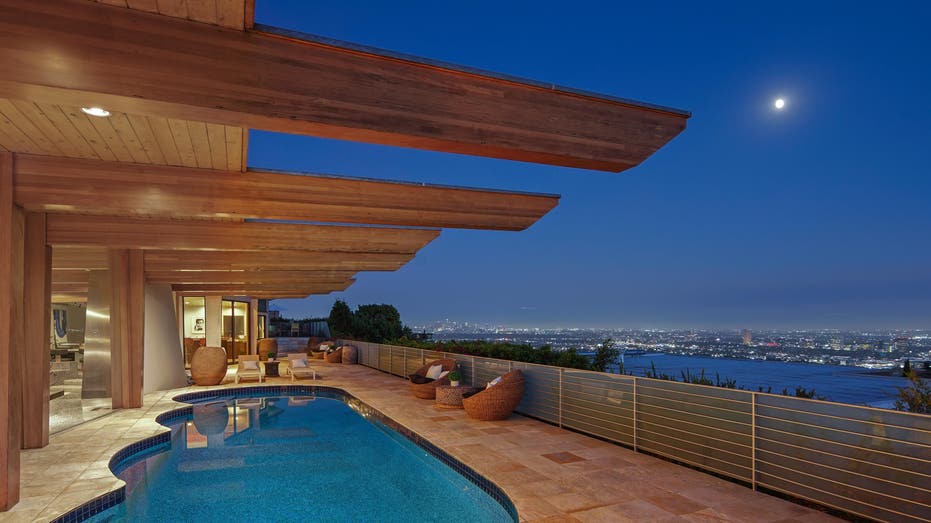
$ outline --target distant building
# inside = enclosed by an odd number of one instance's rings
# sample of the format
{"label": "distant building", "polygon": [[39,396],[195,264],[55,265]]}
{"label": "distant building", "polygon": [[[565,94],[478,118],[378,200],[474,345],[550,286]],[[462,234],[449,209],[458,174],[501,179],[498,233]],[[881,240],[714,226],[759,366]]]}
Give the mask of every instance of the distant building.
{"label": "distant building", "polygon": [[747,346],[751,345],[752,343],[752,334],[750,330],[746,329],[745,328],[742,332],[742,336],[743,344]]}

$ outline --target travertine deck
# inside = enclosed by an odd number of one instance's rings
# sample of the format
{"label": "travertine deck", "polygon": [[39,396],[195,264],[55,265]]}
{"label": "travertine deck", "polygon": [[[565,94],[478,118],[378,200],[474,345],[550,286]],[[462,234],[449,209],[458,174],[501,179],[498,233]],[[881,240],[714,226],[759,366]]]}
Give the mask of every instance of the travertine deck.
{"label": "travertine deck", "polygon": [[[430,440],[499,485],[514,502],[522,521],[571,522],[683,521],[784,522],[818,522],[838,521],[831,516],[665,461],[516,415],[502,422],[480,422],[469,419],[461,410],[435,410],[432,401],[415,399],[408,392],[405,380],[363,367],[317,363],[322,379],[316,383],[342,388]],[[129,444],[167,429],[154,422],[156,414],[181,406],[170,398],[187,390],[205,390],[195,387],[145,395],[142,409],[123,410],[53,436],[48,447],[22,453],[22,500],[10,512],[0,513],[0,521],[47,521],[121,484],[106,467],[112,454]],[[289,378],[271,378],[271,384],[290,383]],[[222,386],[234,386],[229,375]],[[256,385],[253,380],[239,386]]]}

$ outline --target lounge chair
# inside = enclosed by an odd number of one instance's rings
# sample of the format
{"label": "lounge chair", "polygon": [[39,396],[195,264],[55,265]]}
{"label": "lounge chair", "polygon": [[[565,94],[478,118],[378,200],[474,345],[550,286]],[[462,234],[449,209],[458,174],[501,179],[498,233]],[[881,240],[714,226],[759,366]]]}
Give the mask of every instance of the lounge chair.
{"label": "lounge chair", "polygon": [[[453,359],[441,359],[426,364],[410,376],[411,382],[410,389],[414,396],[421,399],[435,399],[437,385],[450,385],[448,372],[454,370],[457,361]],[[442,377],[425,383],[414,383],[414,376],[425,378],[430,368],[435,365],[441,365],[443,371],[448,373]]]}
{"label": "lounge chair", "polygon": [[241,378],[258,378],[259,382],[262,383],[263,373],[259,363],[259,355],[240,355],[238,358],[238,365],[234,383],[238,384]]}
{"label": "lounge chair", "polygon": [[525,388],[525,382],[523,374],[520,370],[513,370],[503,375],[498,383],[487,388],[469,397],[463,399],[463,407],[468,415],[474,419],[489,421],[494,420],[503,420],[509,417],[520,402]]}
{"label": "lounge chair", "polygon": [[291,377],[292,384],[296,378],[311,377],[317,379],[316,371],[310,365],[308,361],[308,356],[303,353],[298,354],[288,354],[287,356],[289,364],[288,371]]}

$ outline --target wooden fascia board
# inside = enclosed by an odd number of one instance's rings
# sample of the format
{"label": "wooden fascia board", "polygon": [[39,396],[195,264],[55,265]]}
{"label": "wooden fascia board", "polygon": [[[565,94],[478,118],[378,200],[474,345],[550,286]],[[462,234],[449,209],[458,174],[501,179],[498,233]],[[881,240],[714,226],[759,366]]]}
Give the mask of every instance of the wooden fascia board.
{"label": "wooden fascia board", "polygon": [[[349,253],[315,254],[302,251],[202,251],[156,250],[145,252],[145,267],[147,272],[219,270],[231,271],[242,270],[248,271],[263,270],[336,270],[359,271],[395,271],[413,258],[413,254],[385,253]],[[53,267],[55,262],[53,249]]]}
{"label": "wooden fascia board", "polygon": [[[152,283],[195,284],[263,284],[301,283],[333,283],[349,281],[356,272],[350,271],[154,271],[146,272],[146,280]],[[55,277],[53,272],[53,281]]]}
{"label": "wooden fascia board", "polygon": [[258,222],[229,222],[198,220],[152,220],[113,216],[102,216],[67,214],[49,214],[47,220],[47,240],[50,245],[75,246],[90,246],[131,249],[232,250],[289,250],[319,252],[377,252],[413,254],[438,236],[438,230],[340,226]]}
{"label": "wooden fascia board", "polygon": [[242,173],[183,167],[137,164],[23,154],[15,154],[15,196],[18,204],[29,210],[83,212],[107,215],[263,219],[350,223],[400,226],[516,230],[526,229],[558,204],[559,196],[483,189],[450,187],[343,177],[252,170]]}
{"label": "wooden fascia board", "polygon": [[688,113],[404,56],[285,32],[238,31],[127,9],[116,9],[84,0],[3,0],[0,4],[0,96],[74,106],[97,105],[119,111],[282,132],[591,169],[621,172],[640,163],[685,129]]}

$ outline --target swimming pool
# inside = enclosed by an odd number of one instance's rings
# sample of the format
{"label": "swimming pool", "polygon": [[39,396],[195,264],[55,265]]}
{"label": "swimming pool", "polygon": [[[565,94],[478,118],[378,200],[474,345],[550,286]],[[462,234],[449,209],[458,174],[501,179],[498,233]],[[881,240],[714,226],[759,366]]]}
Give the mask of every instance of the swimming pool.
{"label": "swimming pool", "polygon": [[364,521],[517,521],[516,512],[510,500],[493,484],[426,441],[339,389],[314,386],[275,386],[200,392],[174,398],[196,404],[164,414],[157,419],[172,431],[128,447],[113,457],[110,469],[127,483],[124,501],[93,516],[90,521]]}

